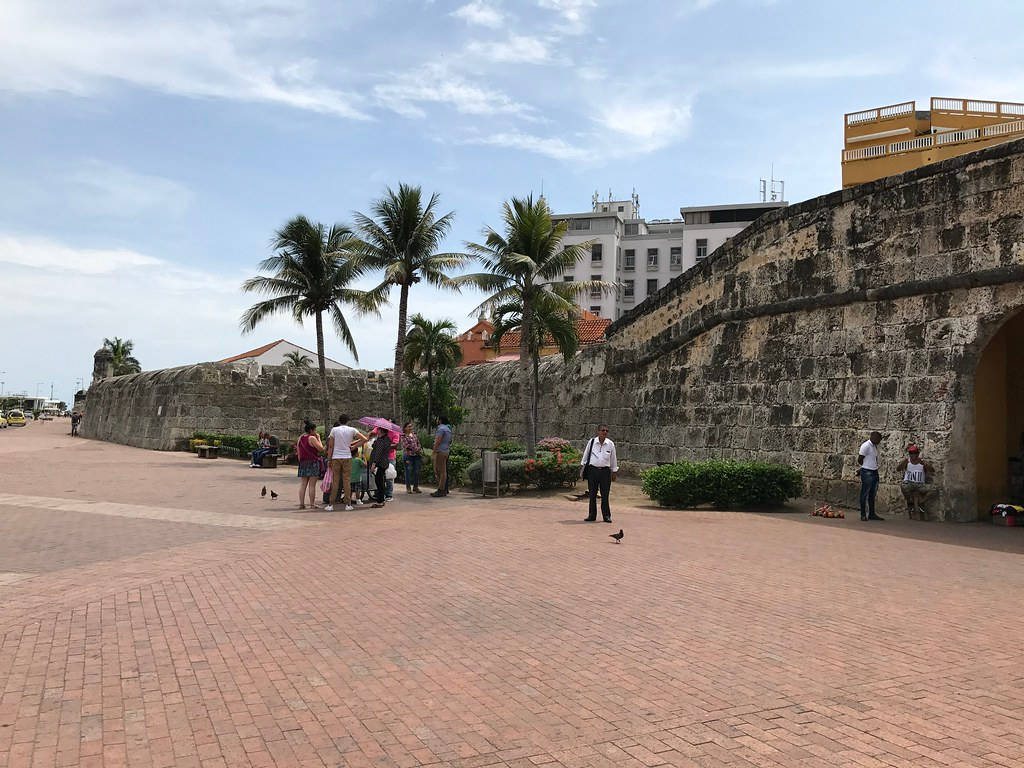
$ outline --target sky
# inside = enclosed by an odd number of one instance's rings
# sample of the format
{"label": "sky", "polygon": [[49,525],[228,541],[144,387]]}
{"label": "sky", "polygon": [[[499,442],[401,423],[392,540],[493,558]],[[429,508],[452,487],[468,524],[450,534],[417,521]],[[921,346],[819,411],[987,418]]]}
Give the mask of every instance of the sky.
{"label": "sky", "polygon": [[[0,0],[0,325],[0,380],[3,390],[70,398],[105,338],[130,338],[145,370],[221,359],[282,337],[315,349],[314,325],[277,317],[244,336],[239,329],[240,314],[259,297],[240,291],[241,282],[257,272],[275,230],[298,213],[327,224],[345,223],[400,181],[440,194],[442,211],[456,212],[446,251],[479,239],[484,225],[499,226],[502,201],[542,190],[556,212],[587,211],[594,192],[626,199],[635,187],[646,218],[676,217],[680,206],[757,201],[760,179],[775,171],[792,203],[839,189],[843,113],[915,99],[923,109],[931,95],[1024,101],[1024,65],[1018,54],[1024,7],[1020,2],[803,2],[796,0],[452,0],[175,0],[141,3],[136,0]],[[379,317],[349,317],[359,351],[358,364],[334,335],[327,336],[327,355],[348,364],[381,370],[392,363],[398,311],[393,302]],[[443,294],[420,284],[411,293],[410,310],[468,327],[482,294]]]}

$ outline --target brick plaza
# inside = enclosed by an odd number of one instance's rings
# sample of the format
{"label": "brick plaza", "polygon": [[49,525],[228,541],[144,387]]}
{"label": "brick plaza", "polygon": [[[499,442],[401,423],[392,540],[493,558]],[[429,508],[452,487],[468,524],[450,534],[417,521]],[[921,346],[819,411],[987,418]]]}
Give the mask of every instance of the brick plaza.
{"label": "brick plaza", "polygon": [[[560,495],[482,501],[465,493],[439,500],[402,494],[384,510],[298,514],[295,469],[251,470],[242,462],[154,452],[69,437],[66,420],[0,432],[0,768],[55,766],[580,766],[1018,766],[1024,764],[1023,530],[979,526],[813,519],[801,515],[658,510],[621,485],[614,526],[580,523],[586,509]],[[621,526],[627,535],[620,546],[607,537]],[[263,484],[281,494],[277,500],[258,496]]]}

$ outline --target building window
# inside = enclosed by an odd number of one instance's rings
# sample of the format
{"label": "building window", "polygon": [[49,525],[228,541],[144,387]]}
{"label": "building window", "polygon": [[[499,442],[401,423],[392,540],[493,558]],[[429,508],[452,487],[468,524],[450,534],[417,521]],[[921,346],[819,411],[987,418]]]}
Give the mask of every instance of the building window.
{"label": "building window", "polygon": [[[590,294],[591,298],[599,298],[602,296],[602,292],[601,288],[595,286],[590,289]],[[599,274],[592,274],[590,279],[593,281],[600,281],[603,277]]]}
{"label": "building window", "polygon": [[602,262],[603,256],[603,251],[601,243],[596,243],[591,246],[591,250],[592,262],[597,263]]}
{"label": "building window", "polygon": [[571,275],[564,275],[563,277],[563,281],[566,282],[573,282],[575,276]]}
{"label": "building window", "polygon": [[707,239],[696,239],[696,258],[698,261],[706,258],[708,254],[708,243]]}
{"label": "building window", "polygon": [[573,219],[569,221],[569,229],[572,231],[589,231],[591,228],[591,221],[588,219]]}
{"label": "building window", "polygon": [[589,307],[589,311],[593,314],[597,316],[600,316],[601,311],[601,307],[593,305]]}
{"label": "building window", "polygon": [[658,289],[658,279],[647,279],[647,297],[654,295]]}
{"label": "building window", "polygon": [[618,206],[617,208],[617,212],[621,213],[624,211],[624,207],[622,206]]}
{"label": "building window", "polygon": [[626,223],[624,228],[626,236],[635,236],[639,234],[639,223]]}
{"label": "building window", "polygon": [[682,264],[682,247],[670,247],[670,267],[675,268],[680,268]]}
{"label": "building window", "polygon": [[623,283],[623,297],[628,301],[633,300],[634,296],[634,280],[625,280]]}
{"label": "building window", "polygon": [[647,264],[649,268],[658,266],[658,262],[659,248],[647,248]]}
{"label": "building window", "polygon": [[690,211],[685,214],[684,218],[686,225],[704,224],[708,224],[710,221],[709,211]]}
{"label": "building window", "polygon": [[635,249],[625,249],[624,256],[624,270],[629,271],[633,271],[635,268]]}

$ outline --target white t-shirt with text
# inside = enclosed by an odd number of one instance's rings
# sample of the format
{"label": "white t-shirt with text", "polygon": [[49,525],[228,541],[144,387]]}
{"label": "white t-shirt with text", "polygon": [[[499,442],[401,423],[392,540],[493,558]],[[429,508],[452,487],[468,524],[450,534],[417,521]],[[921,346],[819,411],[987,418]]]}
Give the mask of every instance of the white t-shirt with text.
{"label": "white t-shirt with text", "polygon": [[859,455],[864,457],[861,464],[862,468],[872,470],[878,470],[878,454],[877,447],[870,439],[861,444],[859,451]]}
{"label": "white t-shirt with text", "polygon": [[350,446],[357,434],[357,430],[346,425],[340,425],[332,428],[330,436],[334,440],[334,444],[331,459],[347,459],[352,458],[352,455]]}

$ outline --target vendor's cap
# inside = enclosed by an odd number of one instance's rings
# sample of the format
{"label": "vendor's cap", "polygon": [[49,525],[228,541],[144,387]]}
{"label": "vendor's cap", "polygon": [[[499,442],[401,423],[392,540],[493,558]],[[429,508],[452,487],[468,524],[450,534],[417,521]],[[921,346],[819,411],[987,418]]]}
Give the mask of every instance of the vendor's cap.
{"label": "vendor's cap", "polygon": [[920,449],[916,443],[910,443],[907,447],[908,453],[919,453]]}

